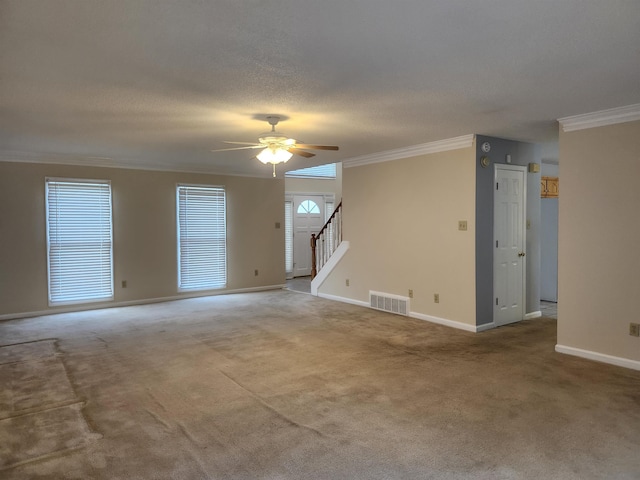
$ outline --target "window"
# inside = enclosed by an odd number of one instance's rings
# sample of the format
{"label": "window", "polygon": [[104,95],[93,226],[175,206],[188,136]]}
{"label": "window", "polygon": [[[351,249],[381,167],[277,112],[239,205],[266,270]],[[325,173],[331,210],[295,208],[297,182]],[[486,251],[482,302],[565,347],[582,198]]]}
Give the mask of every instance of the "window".
{"label": "window", "polygon": [[177,229],[178,251],[178,290],[199,290],[219,288],[225,287],[227,282],[226,259],[226,215],[225,192],[224,187],[185,185],[177,185]]}
{"label": "window", "polygon": [[111,187],[109,181],[52,179],[45,180],[46,190],[46,201],[49,305],[113,300],[112,221]]}
{"label": "window", "polygon": [[285,203],[285,270],[287,274],[293,272],[293,202],[288,199]]}
{"label": "window", "polygon": [[305,200],[298,205],[297,213],[300,214],[319,214],[320,212],[318,205],[314,202],[310,200]]}
{"label": "window", "polygon": [[285,172],[285,177],[304,178],[315,178],[336,179],[336,164],[334,163],[332,164],[328,164],[312,167]]}
{"label": "window", "polygon": [[[334,244],[334,230],[335,226],[333,222],[328,225],[326,233],[326,238],[329,243],[329,251],[335,251]],[[325,225],[329,220],[334,211],[334,201],[326,201],[325,204]]]}
{"label": "window", "polygon": [[334,211],[334,202],[332,201],[326,201],[325,204],[325,224],[329,219]]}

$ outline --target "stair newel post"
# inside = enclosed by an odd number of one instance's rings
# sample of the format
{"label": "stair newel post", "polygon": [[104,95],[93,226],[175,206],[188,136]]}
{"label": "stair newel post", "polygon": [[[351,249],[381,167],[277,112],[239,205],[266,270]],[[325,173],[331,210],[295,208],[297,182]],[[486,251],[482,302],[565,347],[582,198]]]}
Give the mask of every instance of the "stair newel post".
{"label": "stair newel post", "polygon": [[317,274],[316,263],[316,235],[312,233],[310,243],[312,252],[311,259],[311,279],[315,278]]}

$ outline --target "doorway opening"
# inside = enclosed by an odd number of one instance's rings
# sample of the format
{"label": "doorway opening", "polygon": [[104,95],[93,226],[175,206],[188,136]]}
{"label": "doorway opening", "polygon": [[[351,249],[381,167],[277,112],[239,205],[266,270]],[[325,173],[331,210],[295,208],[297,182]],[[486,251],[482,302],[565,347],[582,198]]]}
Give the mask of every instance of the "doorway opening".
{"label": "doorway opening", "polygon": [[303,277],[311,275],[311,235],[319,232],[332,213],[335,203],[334,194],[316,193],[285,194],[285,268],[287,278]]}

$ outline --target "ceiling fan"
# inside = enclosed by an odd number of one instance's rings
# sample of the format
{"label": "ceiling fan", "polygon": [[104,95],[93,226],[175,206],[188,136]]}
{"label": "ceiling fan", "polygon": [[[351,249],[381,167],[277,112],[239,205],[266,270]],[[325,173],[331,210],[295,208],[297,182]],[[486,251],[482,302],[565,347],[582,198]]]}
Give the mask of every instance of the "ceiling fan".
{"label": "ceiling fan", "polygon": [[288,137],[281,132],[276,132],[275,128],[280,120],[279,116],[271,115],[266,117],[267,122],[271,125],[271,131],[260,134],[258,138],[258,143],[225,141],[224,143],[244,146],[212,150],[214,152],[250,149],[263,149],[255,157],[264,164],[272,163],[273,167],[273,176],[276,176],[275,168],[277,164],[287,162],[294,154],[309,158],[316,155],[305,150],[339,150],[339,146],[313,145],[298,142],[294,139]]}

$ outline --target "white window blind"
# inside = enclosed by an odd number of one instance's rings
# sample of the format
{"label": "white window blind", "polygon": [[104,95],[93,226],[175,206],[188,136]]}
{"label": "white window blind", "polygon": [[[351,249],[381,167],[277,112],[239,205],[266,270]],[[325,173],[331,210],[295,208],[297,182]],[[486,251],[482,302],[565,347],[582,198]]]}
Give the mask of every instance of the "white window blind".
{"label": "white window blind", "polygon": [[285,201],[285,268],[287,274],[293,272],[293,201]]}
{"label": "white window blind", "polygon": [[[329,243],[329,250],[332,251],[334,250],[334,229],[335,227],[332,221],[327,227],[325,237]],[[334,211],[334,202],[327,201],[325,204],[325,224],[329,219]]]}
{"label": "white window blind", "polygon": [[108,300],[113,299],[112,224],[111,187],[109,181],[46,179],[47,238],[49,289],[49,304],[74,303]]}
{"label": "white window blind", "polygon": [[225,287],[227,279],[226,256],[226,215],[225,192],[224,187],[180,185],[177,188],[177,199],[178,279],[178,286],[180,290],[198,290],[220,288]]}
{"label": "white window blind", "polygon": [[325,204],[325,224],[329,219],[334,211],[334,202],[326,201]]}
{"label": "white window blind", "polygon": [[325,178],[336,179],[336,163],[317,166],[285,172],[285,177],[306,178]]}

